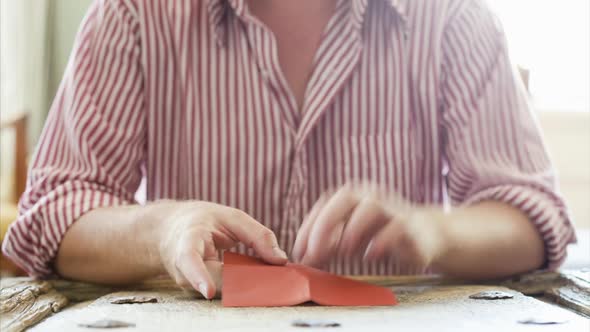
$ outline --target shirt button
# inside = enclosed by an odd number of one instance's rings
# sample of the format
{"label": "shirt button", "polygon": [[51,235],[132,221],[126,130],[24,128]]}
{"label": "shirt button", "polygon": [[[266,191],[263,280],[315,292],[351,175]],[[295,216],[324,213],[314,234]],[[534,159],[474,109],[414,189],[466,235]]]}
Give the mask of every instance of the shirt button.
{"label": "shirt button", "polygon": [[268,79],[269,77],[269,72],[266,70],[262,69],[260,72],[262,77],[265,79]]}

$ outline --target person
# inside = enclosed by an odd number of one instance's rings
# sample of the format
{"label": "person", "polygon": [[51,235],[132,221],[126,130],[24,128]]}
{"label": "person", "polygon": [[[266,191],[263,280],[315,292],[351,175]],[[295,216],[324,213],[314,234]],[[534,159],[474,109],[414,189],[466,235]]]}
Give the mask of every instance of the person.
{"label": "person", "polygon": [[[66,278],[112,284],[128,283],[167,273],[182,287],[192,287],[210,299],[217,290],[221,251],[231,249],[257,255],[270,264],[284,264],[288,259],[344,274],[438,273],[472,279],[502,277],[537,269],[555,269],[565,258],[567,244],[575,240],[566,207],[556,189],[555,175],[522,84],[512,69],[501,25],[481,0],[312,0],[290,1],[262,0],[95,0],[85,17],[66,71],[31,164],[27,189],[20,201],[20,214],[3,243],[3,252],[35,278],[58,274]],[[147,202],[139,204],[134,195],[145,177]]]}

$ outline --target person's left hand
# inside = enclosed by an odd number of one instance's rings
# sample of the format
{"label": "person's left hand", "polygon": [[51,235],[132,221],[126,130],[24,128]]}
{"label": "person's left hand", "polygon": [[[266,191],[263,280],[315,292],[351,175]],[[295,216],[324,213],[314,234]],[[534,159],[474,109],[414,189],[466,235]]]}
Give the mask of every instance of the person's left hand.
{"label": "person's left hand", "polygon": [[328,194],[323,195],[314,206],[299,230],[293,250],[294,259],[303,264],[318,267],[322,267],[336,257],[357,257],[362,255],[364,259],[372,260],[395,257],[400,264],[402,271],[420,271],[430,266],[436,258],[443,254],[445,249],[444,232],[444,213],[439,208],[415,208],[394,194],[381,192],[372,185],[364,185],[346,185],[332,195]]}

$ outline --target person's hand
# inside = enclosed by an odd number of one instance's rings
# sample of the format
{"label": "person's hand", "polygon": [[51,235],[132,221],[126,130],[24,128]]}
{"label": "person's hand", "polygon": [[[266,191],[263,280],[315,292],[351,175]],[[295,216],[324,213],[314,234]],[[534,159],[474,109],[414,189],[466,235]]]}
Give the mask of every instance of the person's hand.
{"label": "person's hand", "polygon": [[366,185],[346,185],[333,194],[324,194],[314,206],[299,230],[293,250],[293,259],[306,265],[322,267],[336,257],[357,257],[362,255],[366,260],[372,260],[395,257],[400,262],[402,271],[418,271],[426,268],[445,251],[444,213],[438,209],[413,207],[395,195],[378,191],[374,186]]}
{"label": "person's hand", "polygon": [[177,284],[184,288],[191,287],[198,291],[206,298],[211,298],[215,295],[221,269],[221,264],[218,251],[231,248],[239,243],[243,243],[248,247],[253,248],[262,259],[271,264],[284,264],[288,261],[285,252],[280,249],[276,238],[273,232],[240,210],[212,203],[188,201],[186,202],[162,202],[163,208],[159,210],[161,214],[167,214],[159,225],[159,250],[162,263],[167,271]]}

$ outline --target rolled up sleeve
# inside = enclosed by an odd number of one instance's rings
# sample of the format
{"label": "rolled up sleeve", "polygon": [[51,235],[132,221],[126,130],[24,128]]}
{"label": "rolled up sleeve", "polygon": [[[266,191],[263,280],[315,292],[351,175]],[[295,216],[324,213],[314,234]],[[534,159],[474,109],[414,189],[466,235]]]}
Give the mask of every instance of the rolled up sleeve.
{"label": "rolled up sleeve", "polygon": [[556,269],[566,257],[566,245],[575,242],[574,231],[564,202],[557,190],[555,171],[550,161],[535,117],[532,113],[524,86],[510,63],[505,38],[499,23],[482,1],[465,1],[448,23],[443,40],[443,77],[441,85],[443,108],[441,117],[445,135],[444,151],[448,168],[447,179],[449,195],[454,205],[468,205],[487,200],[494,200],[507,203],[523,211],[535,226],[545,243],[546,263],[545,268]]}
{"label": "rolled up sleeve", "polygon": [[5,255],[34,277],[46,277],[53,273],[53,262],[62,239],[69,227],[84,214],[95,208],[129,204],[134,203],[134,194],[141,181],[145,142],[142,75],[140,60],[140,33],[134,10],[129,1],[101,0],[93,3],[82,24],[63,80],[49,114],[31,163],[26,191],[19,202],[19,216],[9,229],[2,248]]}

